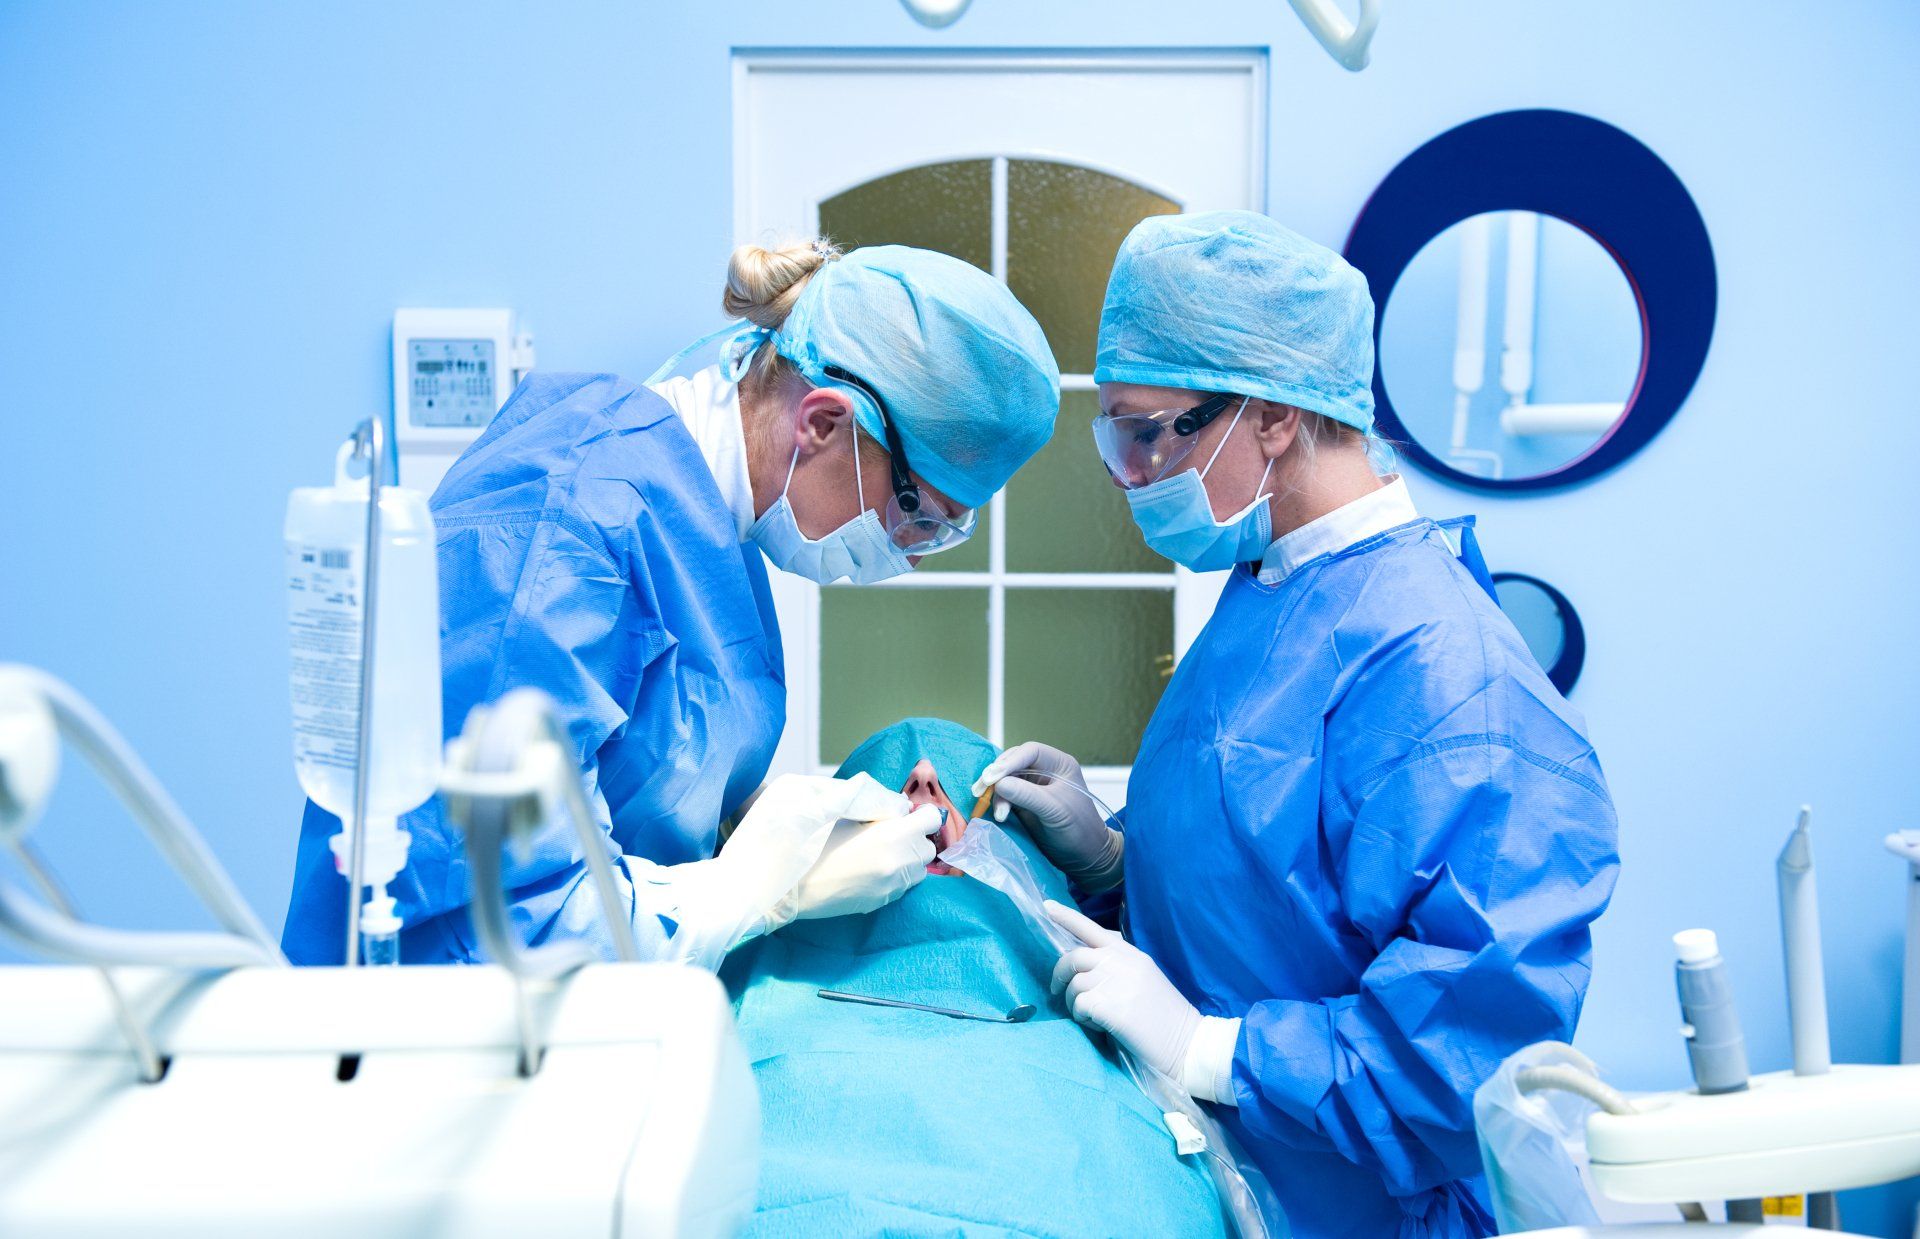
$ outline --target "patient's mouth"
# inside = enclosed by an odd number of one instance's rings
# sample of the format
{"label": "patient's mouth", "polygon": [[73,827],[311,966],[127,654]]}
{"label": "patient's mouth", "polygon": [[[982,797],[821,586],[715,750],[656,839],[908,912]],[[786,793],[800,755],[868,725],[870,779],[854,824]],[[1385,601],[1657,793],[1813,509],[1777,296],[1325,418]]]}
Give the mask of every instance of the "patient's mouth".
{"label": "patient's mouth", "polygon": [[[928,836],[935,841],[937,852],[943,852],[960,840],[966,828],[966,819],[960,814],[946,794],[930,761],[922,759],[912,770],[902,790],[914,806],[933,804],[943,811],[940,828]],[[926,867],[929,875],[956,875],[960,871],[937,859]]]}

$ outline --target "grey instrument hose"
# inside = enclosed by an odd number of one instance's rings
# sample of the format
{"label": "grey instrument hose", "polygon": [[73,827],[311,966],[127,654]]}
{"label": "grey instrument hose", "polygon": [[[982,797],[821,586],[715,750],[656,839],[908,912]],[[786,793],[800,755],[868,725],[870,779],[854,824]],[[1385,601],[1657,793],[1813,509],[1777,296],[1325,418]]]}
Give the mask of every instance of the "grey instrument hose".
{"label": "grey instrument hose", "polygon": [[[506,969],[515,981],[516,1013],[521,1039],[520,1071],[526,1076],[538,1072],[543,1055],[529,987],[561,978],[598,959],[595,951],[582,940],[561,940],[530,949],[521,943],[507,903],[502,852],[515,835],[537,824],[543,812],[539,797],[522,792],[493,795],[457,787],[459,775],[504,776],[519,770],[523,756],[536,744],[551,741],[570,754],[550,697],[537,689],[522,688],[469,715],[461,736],[459,768],[445,796],[448,814],[465,833],[471,881],[471,912],[475,929],[489,957]],[[566,815],[571,818],[618,955],[624,961],[638,961],[640,955],[595,813],[582,790],[577,771],[567,771],[559,778]]]}
{"label": "grey instrument hose", "polygon": [[249,966],[287,966],[278,948],[268,949],[237,935],[214,933],[128,931],[91,925],[55,911],[10,884],[0,883],[0,930],[37,954],[75,964],[221,969]]}
{"label": "grey instrument hose", "polygon": [[123,738],[83,697],[59,679],[31,668],[22,668],[53,714],[63,739],[88,761],[202,903],[230,933],[253,943],[267,958],[256,962],[286,963],[276,942],[248,905],[195,828]]}

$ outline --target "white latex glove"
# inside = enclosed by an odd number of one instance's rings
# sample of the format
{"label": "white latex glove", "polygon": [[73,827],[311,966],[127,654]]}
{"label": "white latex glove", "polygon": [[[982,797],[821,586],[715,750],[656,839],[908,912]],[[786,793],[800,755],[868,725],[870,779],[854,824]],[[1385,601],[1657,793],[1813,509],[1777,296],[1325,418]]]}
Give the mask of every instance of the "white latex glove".
{"label": "white latex glove", "polygon": [[[713,970],[726,953],[745,938],[781,927],[800,913],[799,887],[823,859],[842,824],[900,820],[914,808],[908,799],[862,774],[848,780],[784,774],[762,790],[718,856],[709,860],[663,867],[628,858],[629,867],[648,887],[646,903],[676,923],[670,958]],[[839,862],[834,872],[863,869],[868,873],[884,864],[873,859],[874,844]],[[843,892],[861,876],[855,873],[838,887]]]}
{"label": "white latex glove", "polygon": [[1052,919],[1088,945],[1064,953],[1052,974],[1052,993],[1065,994],[1069,1011],[1077,1022],[1105,1030],[1132,1050],[1141,1060],[1178,1082],[1184,1077],[1188,1050],[1202,1021],[1198,1010],[1179,992],[1149,956],[1125,940],[1120,933],[1102,927],[1079,912],[1049,900],[1044,908]]}
{"label": "white latex glove", "polygon": [[[976,798],[992,786],[995,792],[994,819],[1005,823],[1009,806],[1018,812],[1034,841],[1048,860],[1088,892],[1099,892],[1117,886],[1123,875],[1124,836],[1110,827],[1088,791],[1079,761],[1061,750],[1036,742],[1026,742],[1008,749],[986,767],[971,789]],[[1039,781],[1021,777],[1029,772],[1042,777]]]}
{"label": "white latex glove", "polygon": [[922,805],[903,817],[871,823],[842,822],[835,827],[821,856],[775,913],[775,919],[817,919],[872,911],[895,900],[927,876],[927,866],[935,859],[936,845],[929,835],[939,829],[944,811],[933,805]]}

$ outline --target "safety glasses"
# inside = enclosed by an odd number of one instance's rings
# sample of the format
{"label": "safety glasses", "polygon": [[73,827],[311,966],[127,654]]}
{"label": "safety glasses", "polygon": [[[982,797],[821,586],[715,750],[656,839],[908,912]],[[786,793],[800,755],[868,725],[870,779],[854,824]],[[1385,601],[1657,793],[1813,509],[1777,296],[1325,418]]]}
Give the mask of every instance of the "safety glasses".
{"label": "safety glasses", "polygon": [[913,482],[903,443],[881,395],[857,376],[839,366],[824,366],[826,376],[856,387],[874,402],[881,420],[890,467],[891,496],[881,518],[890,541],[905,555],[922,556],[949,550],[967,540],[975,530],[978,513],[971,507],[950,515],[943,512],[937,502],[921,487]]}
{"label": "safety glasses", "polygon": [[1119,485],[1128,490],[1141,488],[1165,477],[1193,450],[1199,431],[1214,420],[1233,403],[1234,396],[1220,393],[1192,407],[1135,414],[1097,414],[1092,420],[1092,431],[1103,463]]}

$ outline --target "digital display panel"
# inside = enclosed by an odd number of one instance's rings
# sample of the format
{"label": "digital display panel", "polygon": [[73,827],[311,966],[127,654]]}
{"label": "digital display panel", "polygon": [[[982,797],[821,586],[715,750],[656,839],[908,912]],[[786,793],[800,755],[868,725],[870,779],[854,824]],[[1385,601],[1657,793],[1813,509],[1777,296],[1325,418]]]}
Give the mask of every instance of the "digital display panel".
{"label": "digital display panel", "polygon": [[416,427],[476,428],[485,426],[495,412],[495,345],[491,339],[415,339],[408,342],[409,392],[408,421]]}

